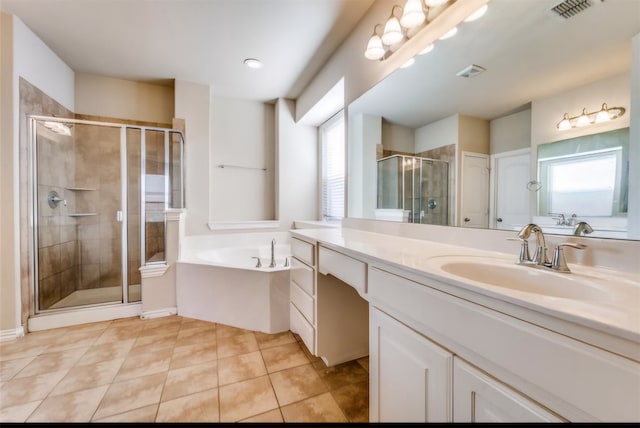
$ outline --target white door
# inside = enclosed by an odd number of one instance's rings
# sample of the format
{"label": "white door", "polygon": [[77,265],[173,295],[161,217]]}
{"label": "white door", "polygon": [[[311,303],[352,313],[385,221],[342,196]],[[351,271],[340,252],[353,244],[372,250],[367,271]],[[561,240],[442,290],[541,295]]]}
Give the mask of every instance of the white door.
{"label": "white door", "polygon": [[491,216],[492,228],[511,230],[516,230],[531,222],[530,203],[530,192],[527,188],[530,171],[530,158],[529,149],[524,149],[492,157],[492,180],[495,202],[491,205],[495,210]]}
{"label": "white door", "polygon": [[547,410],[538,404],[498,381],[490,377],[478,369],[468,364],[456,357],[454,361],[454,422],[470,423],[475,422],[485,423],[500,422],[565,422],[565,420]]}
{"label": "white door", "polygon": [[451,422],[452,414],[451,402],[452,390],[452,373],[453,355],[449,352],[372,306],[370,312],[370,371],[371,375],[370,394],[370,422]]}
{"label": "white door", "polygon": [[490,159],[488,155],[468,152],[462,152],[461,200],[461,214],[458,225],[465,227],[472,227],[487,228],[489,215],[489,163]]}

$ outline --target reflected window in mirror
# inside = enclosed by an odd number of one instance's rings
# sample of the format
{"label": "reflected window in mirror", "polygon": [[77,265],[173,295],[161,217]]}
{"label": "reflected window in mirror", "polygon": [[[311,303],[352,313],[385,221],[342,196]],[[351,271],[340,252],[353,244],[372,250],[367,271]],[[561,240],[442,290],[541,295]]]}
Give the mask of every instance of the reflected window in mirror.
{"label": "reflected window in mirror", "polygon": [[339,221],[345,216],[345,140],[344,111],[340,111],[324,123],[319,128],[319,133],[321,152],[321,162],[322,184],[321,195],[322,221]]}
{"label": "reflected window in mirror", "polygon": [[629,127],[603,133],[579,137],[538,146],[538,176],[541,187],[538,193],[538,214],[544,216],[563,214],[596,217],[626,217],[627,209],[628,181],[628,155]]}

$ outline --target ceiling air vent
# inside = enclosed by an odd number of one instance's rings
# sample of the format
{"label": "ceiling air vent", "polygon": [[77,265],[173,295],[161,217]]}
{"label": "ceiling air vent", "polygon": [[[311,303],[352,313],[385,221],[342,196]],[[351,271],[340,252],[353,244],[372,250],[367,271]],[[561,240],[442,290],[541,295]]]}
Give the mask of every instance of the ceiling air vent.
{"label": "ceiling air vent", "polygon": [[486,69],[478,65],[472,64],[455,74],[458,76],[468,78],[474,77],[481,73],[485,71]]}
{"label": "ceiling air vent", "polygon": [[592,5],[591,0],[565,0],[552,8],[551,11],[561,17],[567,19],[585,10]]}

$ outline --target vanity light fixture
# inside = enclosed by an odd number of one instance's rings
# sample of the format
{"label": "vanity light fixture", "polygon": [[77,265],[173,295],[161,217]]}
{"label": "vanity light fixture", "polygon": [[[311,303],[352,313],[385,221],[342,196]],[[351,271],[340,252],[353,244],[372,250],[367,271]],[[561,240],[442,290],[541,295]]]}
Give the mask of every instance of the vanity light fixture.
{"label": "vanity light fixture", "polygon": [[[368,60],[384,60],[388,58],[396,51],[401,48],[403,44],[436,19],[438,14],[455,2],[452,0],[404,0],[404,6],[394,5],[381,33],[377,29],[383,25],[376,24],[367,44],[364,55]],[[465,18],[465,22],[473,21],[483,16],[489,6],[485,4]],[[440,37],[440,41],[452,37],[458,31],[458,27],[453,27]],[[434,46],[430,43],[420,54],[428,53]],[[433,16],[429,17],[431,11]]]}
{"label": "vanity light fixture", "polygon": [[415,62],[415,57],[413,57],[408,60],[402,65],[401,64],[400,68],[407,68],[414,64]]}
{"label": "vanity light fixture", "polygon": [[577,127],[581,127],[604,122],[615,119],[621,116],[625,113],[626,109],[622,107],[608,107],[606,103],[603,103],[600,110],[593,112],[587,112],[585,107],[579,116],[569,117],[568,113],[565,113],[562,120],[557,125],[558,130],[568,130]]}

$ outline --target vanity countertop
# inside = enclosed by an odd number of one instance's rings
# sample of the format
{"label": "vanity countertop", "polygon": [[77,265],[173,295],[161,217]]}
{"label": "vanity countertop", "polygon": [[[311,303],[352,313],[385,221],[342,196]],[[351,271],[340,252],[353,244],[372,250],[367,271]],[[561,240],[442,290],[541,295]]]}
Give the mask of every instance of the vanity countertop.
{"label": "vanity countertop", "polygon": [[[438,268],[438,260],[444,257],[459,257],[469,259],[495,260],[496,264],[511,268],[515,263],[518,253],[508,254],[495,251],[487,251],[461,246],[346,228],[330,229],[296,229],[290,231],[292,236],[311,242],[316,242],[350,256],[373,262],[380,262],[432,281],[436,287],[440,284],[450,288],[442,291],[450,292],[464,298],[543,326],[559,333],[609,349],[610,338],[620,339],[625,343],[624,350],[618,352],[632,359],[640,360],[640,274],[572,264],[568,264],[572,271],[568,274],[546,271],[540,279],[548,284],[556,277],[559,282],[589,280],[596,287],[593,292],[598,293],[595,298],[581,299],[527,292],[512,288],[496,287],[450,274]],[[531,267],[517,266],[523,274],[539,274],[539,270]],[[585,336],[584,329],[594,333]],[[582,329],[582,333],[576,331]]]}

